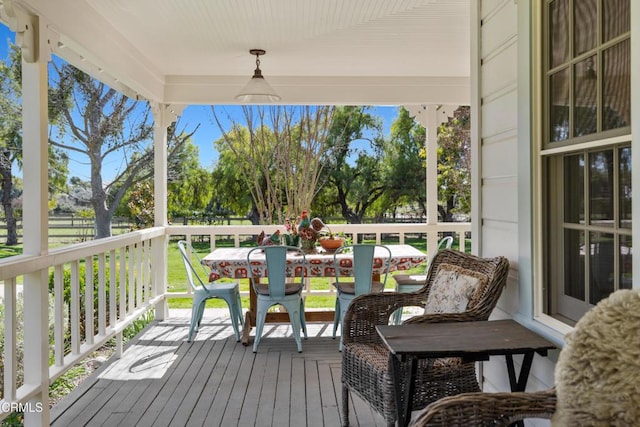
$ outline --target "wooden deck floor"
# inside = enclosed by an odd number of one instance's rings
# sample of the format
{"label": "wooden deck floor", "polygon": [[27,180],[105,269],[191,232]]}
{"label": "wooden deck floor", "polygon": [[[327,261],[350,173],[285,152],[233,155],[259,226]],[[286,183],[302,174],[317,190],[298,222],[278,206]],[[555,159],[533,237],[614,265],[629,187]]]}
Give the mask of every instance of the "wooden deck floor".
{"label": "wooden deck floor", "polygon": [[[268,426],[339,426],[341,410],[341,354],[338,350],[339,341],[331,339],[331,324],[308,324],[309,339],[303,342],[303,353],[297,353],[289,325],[267,325],[257,353],[252,353],[252,347],[236,343],[227,314],[206,313],[200,331],[193,343],[186,343],[188,317],[174,317],[150,326],[126,349],[121,359],[109,361],[61,402],[51,410],[52,425],[57,426]],[[357,397],[352,397],[350,408],[350,426],[385,426],[384,420]]]}

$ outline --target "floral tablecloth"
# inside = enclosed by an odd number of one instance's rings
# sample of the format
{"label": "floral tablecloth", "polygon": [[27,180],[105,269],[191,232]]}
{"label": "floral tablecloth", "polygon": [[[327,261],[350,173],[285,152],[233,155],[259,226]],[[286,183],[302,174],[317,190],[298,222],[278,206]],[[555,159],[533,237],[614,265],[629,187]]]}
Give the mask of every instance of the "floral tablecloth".
{"label": "floral tablecloth", "polygon": [[[210,281],[216,280],[221,277],[238,278],[248,278],[247,254],[253,248],[244,247],[240,248],[218,248],[203,258],[202,263],[211,268]],[[406,270],[416,267],[427,259],[427,255],[409,245],[385,245],[391,250],[390,271],[401,270]],[[335,277],[333,253],[306,254],[306,266],[305,277]],[[256,276],[266,276],[266,262],[264,256],[260,254],[253,254],[252,259],[252,268]],[[348,276],[352,267],[352,255],[348,253],[338,255],[341,276]],[[373,274],[382,274],[384,262],[387,256],[387,252],[382,250],[374,254],[374,263]],[[288,275],[293,275],[293,271],[298,271],[302,262],[302,257],[292,252],[291,256],[287,258],[287,263],[291,265],[287,269]]]}

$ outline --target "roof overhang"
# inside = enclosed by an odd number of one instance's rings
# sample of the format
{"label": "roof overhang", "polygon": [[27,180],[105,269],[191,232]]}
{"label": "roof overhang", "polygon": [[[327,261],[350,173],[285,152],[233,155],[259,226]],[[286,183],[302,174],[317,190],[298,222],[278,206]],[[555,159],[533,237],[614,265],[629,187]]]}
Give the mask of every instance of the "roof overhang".
{"label": "roof overhang", "polygon": [[[52,52],[95,77],[132,96],[169,104],[236,104],[235,96],[249,78],[256,63],[248,49],[261,48],[268,52],[260,61],[263,74],[282,98],[282,104],[368,104],[385,105],[437,103],[468,104],[470,97],[470,7],[469,0],[238,0],[231,1],[179,0],[12,0],[13,6],[38,16],[41,30],[47,32]],[[2,19],[9,23],[12,19],[3,14]]]}

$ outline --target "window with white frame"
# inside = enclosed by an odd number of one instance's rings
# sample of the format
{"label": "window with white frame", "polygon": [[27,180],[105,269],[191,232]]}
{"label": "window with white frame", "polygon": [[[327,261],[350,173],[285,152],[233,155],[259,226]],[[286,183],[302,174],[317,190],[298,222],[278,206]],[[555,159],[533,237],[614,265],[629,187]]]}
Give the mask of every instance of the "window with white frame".
{"label": "window with white frame", "polygon": [[540,150],[542,168],[544,277],[544,313],[572,325],[592,306],[615,290],[631,287],[631,261],[632,251],[631,218],[630,39],[630,0],[549,0],[544,2],[543,21],[543,139]]}

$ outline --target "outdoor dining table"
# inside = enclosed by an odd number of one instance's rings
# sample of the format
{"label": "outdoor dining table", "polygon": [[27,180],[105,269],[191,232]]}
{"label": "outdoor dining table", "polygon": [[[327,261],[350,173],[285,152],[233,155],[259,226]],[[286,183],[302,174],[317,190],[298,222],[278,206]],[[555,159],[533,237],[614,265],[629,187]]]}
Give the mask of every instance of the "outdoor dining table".
{"label": "outdoor dining table", "polygon": [[[250,278],[247,263],[247,254],[253,247],[235,247],[233,248],[217,248],[202,259],[202,263],[211,269],[211,281],[221,277],[238,278]],[[391,255],[389,271],[406,270],[416,267],[427,259],[427,255],[410,245],[404,244],[391,244],[386,246],[391,250]],[[323,250],[319,248],[317,252],[306,255],[305,277],[335,277],[334,268],[334,254]],[[256,316],[257,299],[253,286],[250,286],[250,300],[249,309],[245,316],[245,326],[241,340],[243,344],[248,345],[250,329],[255,326]],[[305,319],[309,321],[330,322],[334,319],[334,310],[324,310],[322,311],[305,311]],[[338,255],[341,276],[349,276],[352,269],[352,253],[346,252]],[[263,255],[252,256],[252,267],[256,276],[266,277],[266,261]],[[374,266],[371,274],[375,276],[384,273],[382,258],[386,258],[384,252],[375,251],[374,256]],[[266,322],[277,323],[283,323],[288,322],[288,313],[268,312]],[[287,263],[291,264],[291,268],[287,268],[287,274],[293,275],[296,264],[302,264],[302,257],[293,252],[287,258]]]}

